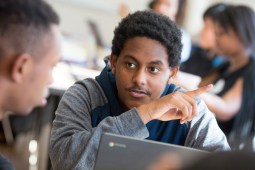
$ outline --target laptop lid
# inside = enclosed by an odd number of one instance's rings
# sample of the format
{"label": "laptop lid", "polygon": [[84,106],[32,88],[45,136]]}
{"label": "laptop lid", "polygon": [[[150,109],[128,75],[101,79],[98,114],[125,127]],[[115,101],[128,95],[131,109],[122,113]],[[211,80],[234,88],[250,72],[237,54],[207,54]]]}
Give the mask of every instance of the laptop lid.
{"label": "laptop lid", "polygon": [[182,146],[170,144],[148,140],[139,139],[130,137],[107,133],[103,133],[101,138],[98,152],[95,165],[95,170],[147,170],[170,169],[184,168],[197,161],[203,157],[208,155],[209,152],[199,150]]}

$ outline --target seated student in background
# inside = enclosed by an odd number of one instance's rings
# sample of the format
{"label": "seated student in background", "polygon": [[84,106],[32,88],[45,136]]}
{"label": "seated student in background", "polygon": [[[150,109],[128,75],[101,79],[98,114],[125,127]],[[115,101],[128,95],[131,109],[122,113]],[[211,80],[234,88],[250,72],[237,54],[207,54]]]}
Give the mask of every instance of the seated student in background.
{"label": "seated student in background", "polygon": [[236,143],[242,144],[246,139],[254,137],[255,129],[255,100],[254,96],[255,90],[255,61],[254,57],[255,43],[255,14],[253,10],[246,6],[241,6],[227,5],[218,13],[212,18],[215,30],[217,46],[219,53],[227,57],[229,61],[228,64],[221,65],[212,73],[202,79],[200,86],[204,84],[213,83],[215,88],[210,93],[205,93],[199,96],[203,98],[208,107],[215,115],[219,125],[228,138],[230,143],[234,149],[238,149],[239,145],[236,146]]}
{"label": "seated student in background", "polygon": [[[47,90],[48,86],[52,81],[51,73],[54,66],[59,60],[60,54],[60,32],[57,26],[59,22],[59,19],[57,15],[50,6],[43,1],[39,0],[1,0],[0,3],[0,66],[0,120],[4,117],[6,112],[10,111],[20,115],[25,115],[31,112],[32,109],[37,106],[42,106],[46,104]],[[13,166],[5,158],[0,155],[0,169],[13,169]]]}
{"label": "seated student in background", "polygon": [[202,80],[201,85],[209,82],[215,84],[214,93],[217,95],[203,94],[202,96],[210,110],[215,113],[219,125],[226,135],[228,136],[230,143],[234,144],[238,140],[244,140],[255,134],[255,100],[254,96],[255,90],[255,61],[254,57],[255,53],[255,12],[249,7],[240,5],[236,6],[232,5],[228,5],[220,12],[213,19],[215,27],[216,40],[219,52],[221,54],[227,57],[229,61],[227,65],[219,66],[219,69],[207,77]]}
{"label": "seated student in background", "polygon": [[188,32],[182,27],[185,15],[186,6],[187,2],[186,0],[152,0],[149,4],[149,8],[154,11],[156,12],[167,16],[172,20],[180,27],[182,34],[182,40],[183,48],[181,54],[181,62],[185,62],[190,56],[190,55],[192,44],[191,38]]}
{"label": "seated student in background", "polygon": [[226,59],[221,56],[220,57],[217,53],[216,40],[215,31],[214,33],[213,17],[218,13],[225,7],[225,3],[218,3],[211,6],[204,12],[203,17],[204,23],[202,29],[200,33],[199,45],[193,45],[191,52],[190,58],[186,61],[182,63],[181,62],[180,69],[181,71],[189,73],[203,77],[209,74],[217,67],[225,61]]}
{"label": "seated student in background", "polygon": [[93,169],[102,133],[106,132],[139,138],[175,144],[210,151],[216,151],[229,150],[229,146],[223,133],[218,126],[214,117],[203,102],[195,97],[211,89],[211,86],[206,86],[193,91],[184,91],[172,84],[168,84],[169,80],[173,78],[178,71],[180,61],[181,45],[181,33],[174,22],[165,16],[157,14],[151,11],[140,11],[129,15],[121,21],[115,30],[112,42],[112,50],[110,58],[106,58],[107,64],[99,76],[94,79],[85,79],[76,83],[66,91],[61,100],[57,110],[51,133],[49,152],[51,161],[54,169]]}

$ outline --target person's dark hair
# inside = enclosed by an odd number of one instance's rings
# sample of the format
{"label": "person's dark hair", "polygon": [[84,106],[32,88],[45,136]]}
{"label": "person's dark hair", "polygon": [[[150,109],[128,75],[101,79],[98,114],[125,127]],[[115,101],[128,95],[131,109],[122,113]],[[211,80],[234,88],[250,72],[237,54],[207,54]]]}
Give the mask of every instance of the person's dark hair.
{"label": "person's dark hair", "polygon": [[158,0],[153,0],[149,2],[148,7],[151,9],[153,9],[156,4],[156,1]]}
{"label": "person's dark hair", "polygon": [[42,53],[46,50],[42,48],[43,44],[42,42],[46,41],[45,37],[49,36],[52,25],[59,25],[59,20],[58,16],[54,11],[45,1],[41,0],[0,0],[0,22],[1,20],[0,29],[0,57],[12,56],[16,56],[24,53],[28,53],[34,55],[37,59],[41,52]]}
{"label": "person's dark hair", "polygon": [[208,7],[204,13],[203,14],[203,19],[205,20],[206,18],[210,18],[212,19],[217,16],[219,12],[223,11],[225,9],[226,5],[225,3],[217,3],[213,5]]}
{"label": "person's dark hair", "polygon": [[179,0],[179,4],[178,9],[176,16],[176,22],[177,24],[182,26],[183,24],[186,13],[187,0]]}
{"label": "person's dark hair", "polygon": [[167,49],[169,65],[171,67],[179,66],[182,47],[181,38],[181,33],[176,24],[167,17],[156,13],[152,11],[139,11],[132,14],[129,14],[125,19],[124,17],[119,24],[115,29],[114,33],[114,37],[112,41],[112,54],[119,56],[120,53],[128,39],[136,37],[145,37],[159,41]]}
{"label": "person's dark hair", "polygon": [[241,5],[233,6],[235,5],[229,5],[227,6],[226,6],[224,10],[223,10],[216,16],[213,19],[216,24],[223,28],[225,32],[228,32],[230,28],[231,29],[233,30],[240,39],[246,48],[248,52],[253,53],[254,53],[255,47],[255,36],[254,32],[255,28],[255,14],[253,10],[250,7]]}
{"label": "person's dark hair", "polygon": [[[176,16],[175,21],[177,24],[182,26],[183,24],[186,13],[187,0],[179,0],[178,3],[178,7]],[[148,6],[150,9],[154,9],[155,5],[160,1],[158,0],[153,0],[149,2]]]}

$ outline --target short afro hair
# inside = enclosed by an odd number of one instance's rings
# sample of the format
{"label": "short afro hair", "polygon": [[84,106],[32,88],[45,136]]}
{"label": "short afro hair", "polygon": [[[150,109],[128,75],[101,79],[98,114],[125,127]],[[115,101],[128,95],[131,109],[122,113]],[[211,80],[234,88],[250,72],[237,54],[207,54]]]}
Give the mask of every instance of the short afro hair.
{"label": "short afro hair", "polygon": [[49,47],[43,47],[43,45],[47,46],[51,43],[46,42],[48,37],[51,37],[51,29],[52,25],[59,25],[59,18],[56,12],[52,8],[46,1],[42,0],[0,0],[0,22],[1,20],[0,29],[0,58],[10,56],[15,56],[19,55],[23,53],[28,53],[33,55],[35,59],[41,58],[42,54],[43,53],[47,52],[46,48]]}
{"label": "short afro hair", "polygon": [[181,57],[180,59],[182,49],[181,36],[181,32],[178,28],[176,24],[167,17],[156,13],[152,11],[146,11],[138,11],[132,14],[130,14],[126,17],[122,19],[118,26],[114,29],[114,37],[112,41],[112,54],[119,56],[124,46],[128,39],[136,37],[146,37],[160,42],[167,49],[169,65],[170,67],[174,67],[179,66]]}

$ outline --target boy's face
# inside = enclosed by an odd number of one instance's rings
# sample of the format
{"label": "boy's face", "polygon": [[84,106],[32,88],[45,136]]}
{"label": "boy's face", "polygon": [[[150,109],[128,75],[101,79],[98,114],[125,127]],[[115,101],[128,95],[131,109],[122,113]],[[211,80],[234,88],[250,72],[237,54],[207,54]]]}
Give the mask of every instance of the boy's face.
{"label": "boy's face", "polygon": [[163,92],[170,78],[176,74],[178,67],[174,69],[170,69],[168,60],[168,56],[166,48],[159,42],[145,37],[136,37],[127,40],[119,56],[111,55],[111,61],[112,71],[116,78],[116,83],[118,91],[118,96],[121,103],[125,109],[130,109],[152,101],[159,98]]}
{"label": "boy's face", "polygon": [[39,106],[44,106],[46,103],[46,98],[48,94],[48,86],[53,82],[52,75],[52,71],[54,67],[60,59],[60,33],[57,27],[52,27],[52,35],[45,35],[50,37],[46,39],[47,41],[47,45],[42,45],[41,48],[44,48],[45,52],[37,55],[42,55],[40,59],[34,59],[35,56],[27,57],[22,67],[24,71],[18,75],[20,76],[18,83],[13,84],[12,91],[12,96],[10,93],[12,104],[7,108],[12,111],[13,111],[17,114],[26,114],[30,112],[34,107]]}

